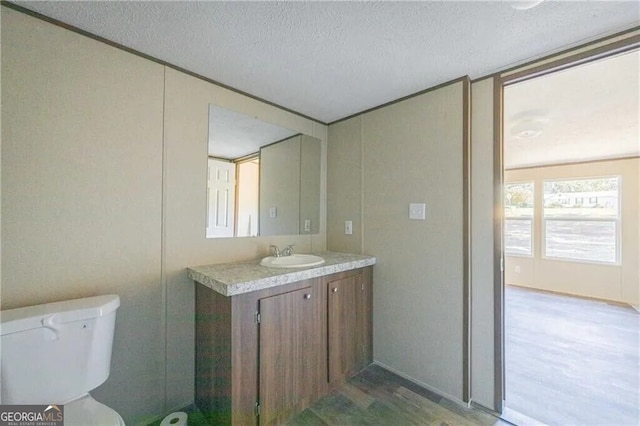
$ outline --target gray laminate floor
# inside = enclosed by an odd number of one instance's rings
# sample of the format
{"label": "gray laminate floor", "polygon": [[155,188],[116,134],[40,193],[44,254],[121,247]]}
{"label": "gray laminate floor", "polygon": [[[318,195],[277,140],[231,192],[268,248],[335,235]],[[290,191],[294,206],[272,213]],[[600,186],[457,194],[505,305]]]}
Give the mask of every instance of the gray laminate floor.
{"label": "gray laminate floor", "polygon": [[459,426],[484,425],[488,426],[508,424],[480,410],[467,408],[450,401],[376,365],[371,365],[359,373],[338,389],[315,403],[289,421],[288,426],[330,426],[370,425],[391,426],[418,425]]}
{"label": "gray laminate floor", "polygon": [[550,425],[640,425],[640,315],[631,307],[515,287],[507,286],[505,294],[505,313],[506,407]]}

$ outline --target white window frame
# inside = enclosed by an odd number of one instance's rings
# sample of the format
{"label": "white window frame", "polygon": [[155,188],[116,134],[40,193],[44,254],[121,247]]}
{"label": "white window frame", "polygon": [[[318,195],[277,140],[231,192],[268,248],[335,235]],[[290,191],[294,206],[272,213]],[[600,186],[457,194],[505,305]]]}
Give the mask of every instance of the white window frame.
{"label": "white window frame", "polygon": [[506,187],[509,185],[516,185],[529,184],[532,186],[533,198],[533,213],[531,217],[509,217],[506,212],[506,206],[505,204],[504,219],[504,227],[505,239],[506,241],[506,224],[507,220],[516,220],[529,221],[531,225],[530,242],[530,254],[514,253],[509,252],[505,242],[504,251],[504,255],[510,257],[533,258],[535,255],[535,221],[534,223],[535,215],[535,201],[536,199],[535,194],[536,186],[534,180],[524,180],[522,181],[514,181],[504,182],[503,187],[503,193],[506,193]]}
{"label": "white window frame", "polygon": [[[621,221],[622,199],[622,175],[607,175],[603,176],[595,176],[559,178],[551,178],[543,179],[541,187],[543,201],[545,193],[545,183],[550,182],[607,179],[617,179],[618,183],[617,206],[617,213],[615,218],[599,218],[577,217],[546,217],[544,202],[542,206],[541,235],[541,258],[546,260],[603,265],[618,266],[622,264],[621,253]],[[546,251],[547,247],[546,242],[547,236],[546,232],[547,224],[547,220],[554,221],[572,221],[595,222],[613,222],[615,225],[615,258],[614,262],[571,258],[547,255]]]}

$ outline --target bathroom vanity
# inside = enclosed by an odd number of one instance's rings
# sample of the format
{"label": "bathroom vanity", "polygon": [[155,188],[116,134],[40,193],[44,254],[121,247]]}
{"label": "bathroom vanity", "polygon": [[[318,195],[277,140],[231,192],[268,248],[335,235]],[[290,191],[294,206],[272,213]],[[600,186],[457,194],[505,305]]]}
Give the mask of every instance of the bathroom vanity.
{"label": "bathroom vanity", "polygon": [[188,268],[188,274],[196,283],[196,405],[200,410],[213,416],[216,423],[238,425],[279,424],[306,407],[354,374],[372,362],[372,267],[375,257],[331,252],[314,253],[326,260],[322,265],[305,268],[273,268],[261,266],[258,261]]}

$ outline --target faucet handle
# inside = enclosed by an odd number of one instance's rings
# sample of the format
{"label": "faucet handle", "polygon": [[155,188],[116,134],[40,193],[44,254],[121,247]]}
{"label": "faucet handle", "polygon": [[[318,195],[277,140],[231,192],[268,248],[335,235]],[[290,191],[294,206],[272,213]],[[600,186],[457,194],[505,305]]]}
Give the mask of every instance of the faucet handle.
{"label": "faucet handle", "polygon": [[288,244],[282,251],[282,255],[285,256],[289,256],[293,254],[293,248],[294,244]]}
{"label": "faucet handle", "polygon": [[279,257],[281,256],[281,252],[280,251],[276,245],[269,245],[270,249],[272,249],[272,253],[274,257]]}

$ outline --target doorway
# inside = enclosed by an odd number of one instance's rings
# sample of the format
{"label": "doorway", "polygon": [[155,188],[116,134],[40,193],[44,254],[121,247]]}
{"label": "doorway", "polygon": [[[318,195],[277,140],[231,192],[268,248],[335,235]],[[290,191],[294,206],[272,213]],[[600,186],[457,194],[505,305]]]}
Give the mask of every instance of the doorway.
{"label": "doorway", "polygon": [[638,96],[640,53],[635,50],[565,68],[558,71],[505,83],[503,90],[504,208],[504,329],[504,415],[517,423],[574,424],[638,424],[640,416],[640,313],[639,263],[640,257],[640,139]]}

